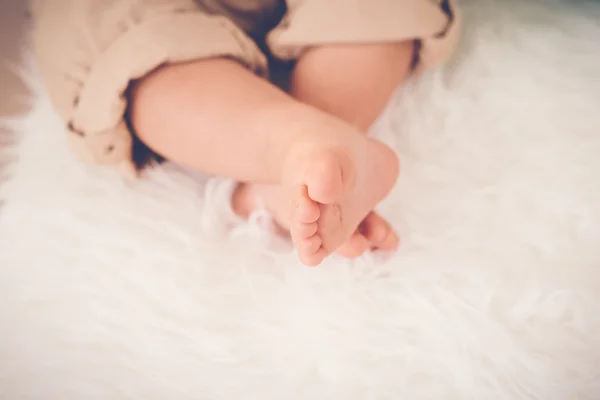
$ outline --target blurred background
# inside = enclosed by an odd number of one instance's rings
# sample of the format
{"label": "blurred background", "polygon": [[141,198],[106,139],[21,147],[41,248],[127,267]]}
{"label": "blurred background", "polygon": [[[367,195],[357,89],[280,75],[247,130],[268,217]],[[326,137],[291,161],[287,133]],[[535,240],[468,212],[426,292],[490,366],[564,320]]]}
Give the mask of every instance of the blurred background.
{"label": "blurred background", "polygon": [[0,0],[0,103],[0,114],[4,115],[13,112],[18,111],[16,102],[10,100],[17,94],[22,93],[23,89],[21,84],[10,68],[10,64],[18,63],[18,56],[19,48],[22,42],[24,26],[26,0]]}
{"label": "blurred background", "polygon": [[[0,118],[23,111],[23,102],[21,100],[26,93],[23,85],[14,72],[14,65],[19,62],[19,52],[22,45],[25,18],[26,0],[0,0]],[[4,145],[8,142],[9,138],[8,132],[0,125],[0,146]],[[0,170],[4,161],[0,158]]]}

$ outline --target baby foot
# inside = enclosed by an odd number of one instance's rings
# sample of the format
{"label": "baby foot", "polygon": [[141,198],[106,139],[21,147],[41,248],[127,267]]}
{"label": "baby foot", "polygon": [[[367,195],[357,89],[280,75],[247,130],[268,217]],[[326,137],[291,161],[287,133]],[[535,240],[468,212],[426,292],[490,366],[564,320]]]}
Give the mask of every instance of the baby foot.
{"label": "baby foot", "polygon": [[360,256],[370,250],[395,251],[399,243],[399,239],[389,223],[376,213],[371,211],[361,223],[358,229],[336,252],[345,258],[355,258]]}
{"label": "baby foot", "polygon": [[[280,186],[252,184],[239,184],[233,195],[232,203],[234,211],[240,216],[245,218],[249,217],[251,213],[260,208],[266,208],[275,222],[282,235],[290,234],[290,224],[289,207],[283,196],[283,192]],[[397,236],[389,224],[375,212],[370,212],[355,232],[336,252],[342,256],[348,258],[357,258],[369,250],[376,249],[387,251],[395,250],[399,241]],[[308,237],[314,235],[314,226],[300,226],[308,230],[295,232],[294,237]],[[309,216],[305,216],[309,220],[314,218]]]}
{"label": "baby foot", "polygon": [[288,166],[284,187],[291,201],[292,215],[290,226],[290,234],[297,248],[300,261],[309,266],[317,266],[326,257],[350,240],[341,250],[347,254],[359,253],[366,243],[353,243],[353,236],[362,221],[366,221],[369,227],[375,230],[374,234],[380,235],[381,244],[386,247],[395,246],[394,238],[388,239],[389,231],[388,226],[382,226],[379,219],[365,219],[379,202],[389,193],[397,177],[398,171],[398,159],[390,148],[375,140],[358,135],[348,135],[337,146],[324,141],[323,146],[316,144]]}

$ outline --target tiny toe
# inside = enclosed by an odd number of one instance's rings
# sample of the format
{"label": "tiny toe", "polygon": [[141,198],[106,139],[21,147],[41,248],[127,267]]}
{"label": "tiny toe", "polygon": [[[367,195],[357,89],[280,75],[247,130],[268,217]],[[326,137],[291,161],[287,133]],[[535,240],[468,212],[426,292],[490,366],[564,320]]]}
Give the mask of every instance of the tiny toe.
{"label": "tiny toe", "polygon": [[368,240],[360,233],[356,232],[353,236],[346,241],[336,252],[343,257],[351,259],[359,257],[370,249],[370,244]]}
{"label": "tiny toe", "polygon": [[316,253],[322,246],[322,240],[318,235],[314,235],[308,238],[297,241],[298,252],[302,254],[308,255],[312,255]]}
{"label": "tiny toe", "polygon": [[290,233],[293,239],[297,242],[297,241],[309,238],[316,234],[318,229],[318,224],[315,222],[311,223],[297,223],[292,225]]}
{"label": "tiny toe", "polygon": [[317,221],[320,215],[320,210],[319,205],[308,197],[308,190],[306,186],[302,185],[296,195],[295,204],[295,219],[302,223],[306,224],[313,223]]}
{"label": "tiny toe", "polygon": [[319,248],[315,253],[309,254],[305,254],[299,253],[300,262],[309,267],[315,267],[322,263],[327,255],[326,251],[322,248]]}
{"label": "tiny toe", "polygon": [[399,239],[388,222],[386,221],[374,212],[371,212],[365,219],[361,225],[360,230],[373,247],[381,250],[392,251],[396,249],[399,243]]}

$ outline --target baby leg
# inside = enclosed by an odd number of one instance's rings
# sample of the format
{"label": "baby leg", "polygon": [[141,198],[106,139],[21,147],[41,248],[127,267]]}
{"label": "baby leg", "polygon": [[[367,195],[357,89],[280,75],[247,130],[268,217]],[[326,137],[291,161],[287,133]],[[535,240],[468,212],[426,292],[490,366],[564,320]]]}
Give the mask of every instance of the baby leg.
{"label": "baby leg", "polygon": [[[353,125],[361,132],[365,134],[387,104],[394,90],[404,81],[408,74],[413,55],[413,42],[388,44],[323,46],[309,50],[298,61],[291,79],[291,94],[298,100],[345,120]],[[372,211],[364,220],[356,233],[338,250],[343,256],[350,257],[358,256],[371,247],[392,251],[397,246],[398,238],[387,222]],[[285,205],[284,200],[276,188],[257,185],[243,188],[237,192],[236,205],[249,212],[256,201],[252,196],[260,196],[273,213],[280,224],[292,230],[292,236],[299,237],[312,231],[302,231],[304,227],[290,224],[284,211]]]}
{"label": "baby leg", "polygon": [[244,182],[281,185],[288,212],[301,239],[299,254],[304,264],[315,265],[351,237],[357,226],[381,199],[387,195],[397,175],[397,160],[392,150],[382,144],[367,138],[351,125],[313,107],[297,101],[264,80],[257,77],[236,62],[223,59],[211,59],[164,67],[149,75],[136,85],[131,96],[131,121],[141,140],[152,149],[166,158],[199,170]]}

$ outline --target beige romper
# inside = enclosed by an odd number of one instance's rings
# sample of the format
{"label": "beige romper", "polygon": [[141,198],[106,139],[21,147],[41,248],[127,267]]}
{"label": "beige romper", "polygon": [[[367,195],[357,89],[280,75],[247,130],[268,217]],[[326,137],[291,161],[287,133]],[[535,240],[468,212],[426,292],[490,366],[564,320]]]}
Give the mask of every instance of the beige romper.
{"label": "beige romper", "polygon": [[126,91],[132,81],[141,77],[163,64],[219,56],[235,58],[259,75],[269,78],[267,54],[279,60],[294,60],[311,46],[348,43],[367,43],[417,40],[419,49],[416,70],[424,70],[445,59],[456,45],[459,26],[459,16],[451,0],[149,0],[31,0],[31,9],[34,20],[34,47],[40,71],[54,105],[64,120],[69,132],[69,141],[73,149],[84,161],[117,167],[127,175],[135,176],[136,168],[133,159],[134,136],[128,128],[125,117],[127,109]]}

